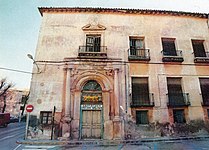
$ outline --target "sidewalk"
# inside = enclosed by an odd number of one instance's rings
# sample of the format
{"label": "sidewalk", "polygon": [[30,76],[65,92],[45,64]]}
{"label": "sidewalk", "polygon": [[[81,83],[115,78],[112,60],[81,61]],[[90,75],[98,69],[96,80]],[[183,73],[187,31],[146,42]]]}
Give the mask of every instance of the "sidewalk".
{"label": "sidewalk", "polygon": [[19,140],[15,142],[19,144],[32,145],[69,145],[73,146],[90,145],[107,146],[123,144],[137,145],[141,145],[142,143],[149,142],[155,142],[170,141],[187,140],[204,139],[209,138],[209,134],[208,136],[204,136],[186,137],[168,137],[150,138],[142,138],[138,140],[81,140],[77,141],[73,140],[66,141],[52,140]]}

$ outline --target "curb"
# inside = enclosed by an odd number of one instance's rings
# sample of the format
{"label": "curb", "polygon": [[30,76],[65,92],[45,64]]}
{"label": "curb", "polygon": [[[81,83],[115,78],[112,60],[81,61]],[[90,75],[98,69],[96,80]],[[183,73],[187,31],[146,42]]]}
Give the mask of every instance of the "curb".
{"label": "curb", "polygon": [[142,143],[155,142],[166,142],[170,141],[170,142],[186,140],[193,140],[198,139],[196,140],[205,139],[209,138],[209,136],[200,136],[198,137],[185,137],[167,138],[144,138],[137,140],[93,140],[71,141],[67,141],[49,140],[20,140],[16,141],[17,144],[34,145],[66,145],[73,146],[90,145],[106,146],[123,144],[138,145],[142,145]]}

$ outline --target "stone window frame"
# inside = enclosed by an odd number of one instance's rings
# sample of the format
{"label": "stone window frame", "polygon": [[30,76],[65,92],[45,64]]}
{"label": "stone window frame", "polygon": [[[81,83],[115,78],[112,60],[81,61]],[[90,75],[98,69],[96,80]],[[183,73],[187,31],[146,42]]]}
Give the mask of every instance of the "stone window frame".
{"label": "stone window frame", "polygon": [[52,114],[53,116],[52,111],[40,111],[40,121],[42,125],[51,125],[52,123]]}

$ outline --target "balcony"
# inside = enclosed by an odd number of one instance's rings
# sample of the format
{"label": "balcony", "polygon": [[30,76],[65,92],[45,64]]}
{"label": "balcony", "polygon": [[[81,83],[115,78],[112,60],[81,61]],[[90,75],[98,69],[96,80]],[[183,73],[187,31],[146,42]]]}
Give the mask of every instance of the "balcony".
{"label": "balcony", "polygon": [[79,46],[79,50],[78,55],[79,58],[92,58],[99,59],[103,59],[107,58],[107,47],[105,46]]}
{"label": "balcony", "polygon": [[154,105],[154,94],[153,93],[149,93],[149,94],[140,95],[140,97],[136,100],[133,99],[131,105],[131,107],[153,107]]}
{"label": "balcony", "polygon": [[168,104],[166,104],[170,107],[182,107],[189,106],[190,104],[189,97],[189,93],[169,93],[168,95],[167,93]]}
{"label": "balcony", "polygon": [[149,49],[142,49],[132,48],[128,50],[129,54],[128,58],[129,60],[144,61],[149,61],[150,59],[150,54]]}
{"label": "balcony", "polygon": [[162,61],[165,62],[183,62],[184,61],[183,57],[182,52],[183,51],[177,50],[173,52],[168,52],[164,50],[161,51],[163,56],[162,57]]}
{"label": "balcony", "polygon": [[194,61],[196,63],[209,63],[209,52],[207,52],[203,53],[203,54],[199,56],[195,56]]}

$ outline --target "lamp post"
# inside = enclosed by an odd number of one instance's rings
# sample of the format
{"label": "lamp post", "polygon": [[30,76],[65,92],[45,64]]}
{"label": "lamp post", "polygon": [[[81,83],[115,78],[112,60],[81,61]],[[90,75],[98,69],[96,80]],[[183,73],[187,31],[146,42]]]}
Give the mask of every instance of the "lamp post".
{"label": "lamp post", "polygon": [[37,68],[37,74],[40,74],[41,72],[41,71],[38,65],[35,60],[31,54],[27,54],[28,58],[31,58],[29,59],[33,60],[33,64],[35,64]]}

